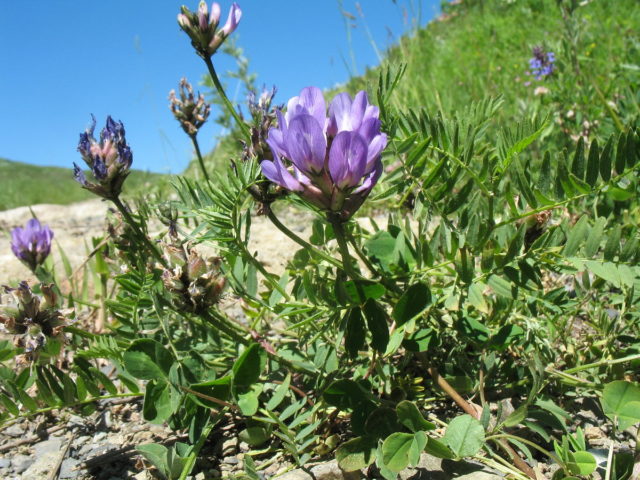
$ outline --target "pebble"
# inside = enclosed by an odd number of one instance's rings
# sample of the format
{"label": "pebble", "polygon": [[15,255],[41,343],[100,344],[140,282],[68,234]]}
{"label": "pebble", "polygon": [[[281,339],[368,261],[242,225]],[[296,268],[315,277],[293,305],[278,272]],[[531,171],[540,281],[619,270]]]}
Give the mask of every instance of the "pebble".
{"label": "pebble", "polygon": [[48,453],[57,453],[61,450],[63,443],[63,438],[49,438],[51,439],[42,442],[36,443],[33,447],[35,451],[35,456],[36,458],[44,455]]}
{"label": "pebble", "polygon": [[26,470],[35,462],[35,457],[19,454],[12,457],[11,461],[11,465],[14,473],[20,474]]}
{"label": "pebble", "polygon": [[2,433],[13,437],[19,437],[24,435],[24,429],[17,425],[13,425],[2,431],[4,432]]}
{"label": "pebble", "polygon": [[58,477],[61,479],[73,479],[78,477],[81,473],[80,469],[76,469],[81,462],[79,460],[71,458],[66,458],[62,463],[60,469]]}
{"label": "pebble", "polygon": [[95,434],[93,438],[93,442],[99,442],[107,437],[107,433],[103,431]]}
{"label": "pebble", "polygon": [[8,458],[0,458],[0,469],[8,469],[11,465],[11,460]]}

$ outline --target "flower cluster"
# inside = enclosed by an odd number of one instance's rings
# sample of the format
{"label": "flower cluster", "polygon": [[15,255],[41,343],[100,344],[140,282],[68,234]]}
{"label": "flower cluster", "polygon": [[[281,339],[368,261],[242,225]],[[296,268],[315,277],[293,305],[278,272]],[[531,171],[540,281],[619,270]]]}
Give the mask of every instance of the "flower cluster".
{"label": "flower cluster", "polygon": [[365,200],[382,173],[381,153],[387,143],[387,136],[380,131],[379,108],[369,103],[366,91],[361,91],[352,99],[348,93],[340,93],[331,101],[327,117],[325,101],[322,93],[316,86],[302,89],[300,95],[289,100],[286,113],[277,112],[279,127],[270,129],[267,142],[271,149],[274,160],[262,160],[261,165],[263,174],[272,182],[290,191],[296,192],[312,204],[325,211],[331,212],[343,220],[350,218]]}
{"label": "flower cluster", "polygon": [[210,13],[205,1],[201,0],[198,9],[197,13],[189,11],[186,6],[181,6],[181,13],[177,16],[178,23],[182,29],[189,35],[193,46],[197,52],[202,58],[207,59],[211,57],[218,49],[229,35],[236,29],[243,13],[237,3],[233,3],[230,9],[227,21],[223,27],[218,29],[221,13],[220,5],[215,1],[212,4]]}
{"label": "flower cluster", "polygon": [[529,61],[531,73],[538,80],[539,80],[552,74],[554,70],[555,54],[552,52],[545,52],[542,47],[538,46],[533,48],[533,56]]}
{"label": "flower cluster", "polygon": [[33,218],[29,220],[24,228],[20,227],[14,228],[11,233],[11,248],[15,256],[33,271],[44,262],[50,252],[53,235],[52,230],[46,225],[42,226],[37,219]]}
{"label": "flower cluster", "polygon": [[169,106],[175,118],[176,118],[187,135],[192,136],[196,135],[201,127],[206,121],[210,113],[210,107],[202,94],[198,93],[197,98],[194,94],[193,88],[186,78],[182,78],[179,87],[179,99],[177,98],[175,90],[171,90],[169,96],[170,104]]}
{"label": "flower cluster", "polygon": [[183,246],[169,245],[164,245],[165,257],[170,268],[163,271],[162,280],[167,290],[173,294],[176,302],[180,307],[196,313],[202,313],[218,302],[225,284],[225,278],[221,275],[220,268],[221,259],[217,257],[211,258],[205,261],[195,250],[191,249],[188,256]]}
{"label": "flower cluster", "polygon": [[254,92],[250,92],[248,96],[248,108],[252,118],[252,123],[250,128],[251,138],[251,142],[245,145],[243,152],[243,160],[248,160],[257,157],[261,159],[270,158],[270,152],[269,148],[264,141],[267,137],[270,129],[276,120],[276,114],[272,106],[274,97],[276,93],[276,88],[274,87],[270,90],[263,89],[259,97]]}
{"label": "flower cluster", "polygon": [[108,115],[105,127],[101,130],[99,142],[93,136],[96,124],[95,119],[92,115],[92,122],[89,128],[81,134],[77,149],[90,169],[97,183],[89,182],[78,165],[74,163],[74,175],[76,179],[83,187],[104,198],[113,200],[120,195],[124,181],[130,172],[132,161],[132,153],[126,141],[124,125],[120,122],[116,122]]}
{"label": "flower cluster", "polygon": [[46,343],[50,338],[62,339],[62,331],[68,320],[66,316],[69,312],[64,312],[58,309],[58,300],[52,284],[41,284],[40,288],[43,294],[43,298],[33,294],[27,283],[22,281],[17,288],[4,287],[5,292],[11,294],[12,300],[11,304],[3,305],[0,309],[0,324],[6,332],[15,335],[14,343],[18,348],[23,348],[27,360],[32,361],[36,357],[37,353]]}

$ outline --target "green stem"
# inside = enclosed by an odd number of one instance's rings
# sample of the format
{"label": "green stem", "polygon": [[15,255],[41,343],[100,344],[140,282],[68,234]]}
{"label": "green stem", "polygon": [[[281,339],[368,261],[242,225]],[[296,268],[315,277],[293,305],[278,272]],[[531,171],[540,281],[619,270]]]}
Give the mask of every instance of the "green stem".
{"label": "green stem", "polygon": [[250,140],[251,134],[246,124],[239,116],[236,110],[228,98],[218,77],[211,59],[211,57],[205,57],[204,60],[207,66],[211,78],[217,90],[229,112],[232,115],[245,136]]}
{"label": "green stem", "polygon": [[61,406],[59,405],[51,407],[47,407],[30,411],[16,417],[12,420],[19,418],[28,418],[35,415],[48,412],[62,408],[72,408],[94,402],[103,400],[107,400],[117,398],[137,397],[141,397],[144,395],[141,393],[124,393],[120,394],[117,394],[94,397],[80,401],[68,404]]}
{"label": "green stem", "polygon": [[271,209],[270,209],[267,215],[270,221],[283,233],[296,243],[318,257],[337,267],[342,267],[342,265],[339,261],[319,250],[298,236],[284,225],[280,221],[275,215]]}
{"label": "green stem", "polygon": [[485,438],[486,441],[492,440],[507,439],[511,439],[525,444],[537,450],[553,460],[559,465],[564,467],[564,463],[555,455],[549,451],[541,447],[535,443],[524,438],[509,434],[504,433],[500,434],[491,435]]}
{"label": "green stem", "polygon": [[191,134],[193,135],[189,135],[195,150],[198,161],[203,174],[207,182],[210,182],[210,178],[205,167],[203,157],[200,150],[199,145],[196,134]]}
{"label": "green stem", "polygon": [[192,447],[178,480],[185,480],[192,470],[194,466],[199,453],[212,430],[225,413],[224,409],[217,413],[215,419],[208,418],[207,423],[203,429],[198,440],[194,446]]}
{"label": "green stem", "polygon": [[161,255],[155,245],[153,245],[146,235],[141,229],[122,202],[119,197],[116,197],[111,200],[123,216],[126,221],[134,230],[154,257],[167,269],[168,265],[166,261]]}
{"label": "green stem", "polygon": [[355,269],[353,263],[353,258],[349,252],[343,222],[338,218],[329,213],[329,220],[333,227],[336,239],[343,262],[342,263],[342,268],[354,281],[361,277]]}
{"label": "green stem", "polygon": [[621,363],[623,363],[635,360],[640,359],[640,353],[632,355],[617,359],[613,359],[603,360],[596,362],[588,364],[583,365],[569,369],[565,370],[560,373],[572,374],[580,371],[598,367],[607,365],[605,366]]}

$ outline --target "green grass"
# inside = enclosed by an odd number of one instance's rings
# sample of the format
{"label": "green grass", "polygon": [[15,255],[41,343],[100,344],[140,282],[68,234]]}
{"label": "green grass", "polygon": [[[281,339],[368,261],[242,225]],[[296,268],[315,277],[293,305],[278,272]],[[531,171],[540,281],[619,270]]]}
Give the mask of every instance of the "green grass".
{"label": "green grass", "polygon": [[[46,167],[0,159],[0,211],[22,206],[44,203],[57,204],[68,204],[96,197],[80,186],[73,178],[73,173],[71,169],[56,167]],[[150,184],[155,186],[165,175],[133,170],[126,182],[124,190],[125,195],[135,195]]]}

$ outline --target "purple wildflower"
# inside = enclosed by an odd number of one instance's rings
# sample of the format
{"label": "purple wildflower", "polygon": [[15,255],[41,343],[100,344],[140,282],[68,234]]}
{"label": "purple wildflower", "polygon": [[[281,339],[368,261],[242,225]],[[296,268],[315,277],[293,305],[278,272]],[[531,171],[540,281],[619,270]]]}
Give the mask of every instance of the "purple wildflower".
{"label": "purple wildflower", "polygon": [[545,52],[542,47],[538,46],[533,48],[533,56],[529,61],[531,72],[535,77],[537,81],[552,74],[554,70],[555,54],[552,52]]}
{"label": "purple wildflower", "polygon": [[104,198],[109,199],[117,198],[121,192],[123,183],[129,173],[133,158],[131,150],[126,141],[124,123],[115,121],[108,115],[106,123],[99,136],[99,141],[94,138],[94,132],[96,124],[95,119],[92,115],[92,122],[85,132],[81,133],[77,149],[88,166],[97,183],[89,182],[80,167],[74,163],[74,177],[83,187]]}
{"label": "purple wildflower", "polygon": [[177,18],[179,26],[188,34],[197,53],[203,58],[208,58],[212,56],[222,44],[227,37],[236,30],[242,16],[242,12],[238,4],[234,2],[231,7],[229,13],[226,23],[222,28],[218,28],[221,14],[221,6],[216,2],[213,1],[210,14],[206,1],[201,0],[199,4],[197,12],[190,12],[186,6],[181,6],[181,12]]}
{"label": "purple wildflower", "polygon": [[262,160],[261,165],[263,174],[271,181],[288,190],[297,192],[308,201],[323,210],[336,213],[344,220],[350,218],[365,200],[382,173],[381,153],[387,143],[387,135],[380,132],[379,108],[369,103],[366,91],[359,91],[353,99],[346,93],[338,94],[330,104],[328,118],[323,93],[317,87],[307,87],[302,90],[299,96],[289,100],[286,113],[277,112],[279,127],[270,129],[267,142],[272,151],[273,160]]}
{"label": "purple wildflower", "polygon": [[37,219],[33,218],[27,222],[25,228],[17,227],[11,231],[11,248],[15,256],[33,271],[44,262],[50,252],[53,233],[51,229],[47,226],[42,226]]}

